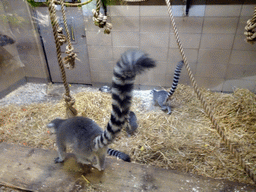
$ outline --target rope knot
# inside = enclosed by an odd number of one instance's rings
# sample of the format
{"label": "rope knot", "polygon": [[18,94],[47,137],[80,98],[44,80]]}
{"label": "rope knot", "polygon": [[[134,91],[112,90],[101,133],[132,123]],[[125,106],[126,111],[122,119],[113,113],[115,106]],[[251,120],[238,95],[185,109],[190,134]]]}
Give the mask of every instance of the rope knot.
{"label": "rope knot", "polygon": [[110,34],[112,28],[112,24],[110,23],[106,23],[106,26],[104,32],[106,34]]}
{"label": "rope knot", "polygon": [[73,106],[75,103],[75,99],[69,95],[65,94],[63,94],[63,97],[66,103],[65,102],[66,109],[66,113],[68,117],[73,117],[77,115],[77,111]]}
{"label": "rope knot", "polygon": [[246,41],[251,44],[254,44],[256,40],[256,32],[255,27],[256,29],[256,24],[255,20],[251,19],[250,18],[247,22],[247,26],[246,24],[245,29],[244,35],[246,36]]}
{"label": "rope knot", "polygon": [[111,23],[107,23],[107,15],[103,15],[103,14],[99,12],[100,8],[100,3],[97,4],[97,9],[92,9],[93,19],[94,24],[99,27],[102,28],[104,28],[105,26],[104,33],[106,34],[110,34],[112,28],[112,24]]}
{"label": "rope knot", "polygon": [[67,42],[67,40],[64,34],[63,33],[63,28],[62,27],[58,27],[57,32],[58,36],[57,37],[60,44],[60,46]]}
{"label": "rope knot", "polygon": [[66,52],[64,52],[68,55],[64,58],[64,64],[67,69],[73,69],[75,66],[75,60],[77,56],[77,54],[72,51],[74,50],[73,46],[68,46],[67,44],[66,48]]}

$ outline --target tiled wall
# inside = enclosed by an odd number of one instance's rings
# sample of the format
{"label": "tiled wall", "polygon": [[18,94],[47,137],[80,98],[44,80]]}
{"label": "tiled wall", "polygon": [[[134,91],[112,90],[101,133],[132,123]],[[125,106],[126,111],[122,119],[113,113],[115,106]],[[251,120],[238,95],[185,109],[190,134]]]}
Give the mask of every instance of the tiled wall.
{"label": "tiled wall", "polygon": [[[246,21],[252,17],[256,4],[238,4],[236,5],[196,5],[191,7],[188,17],[184,16],[184,6],[180,5],[173,6],[173,12],[180,37],[183,46],[189,63],[198,85],[216,91],[232,92],[233,87],[247,88],[256,93],[256,45],[251,45],[245,42],[243,33]],[[110,35],[106,35],[93,24],[90,17],[86,17],[86,32],[92,78],[93,83],[111,83],[113,65],[124,51],[131,48],[140,49],[146,52],[158,62],[157,68],[144,75],[137,78],[136,83],[142,88],[146,86],[155,86],[170,87],[172,83],[173,73],[175,69],[177,62],[181,60],[181,56],[177,45],[166,6],[142,6],[136,5],[132,6],[108,6],[109,21],[114,25]],[[184,84],[191,84],[185,68],[183,68],[182,74],[180,82]]]}

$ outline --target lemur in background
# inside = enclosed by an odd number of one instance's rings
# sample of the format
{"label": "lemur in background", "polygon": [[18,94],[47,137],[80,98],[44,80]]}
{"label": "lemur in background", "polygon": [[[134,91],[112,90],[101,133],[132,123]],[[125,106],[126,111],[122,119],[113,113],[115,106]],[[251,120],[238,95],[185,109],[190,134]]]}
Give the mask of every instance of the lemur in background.
{"label": "lemur in background", "polygon": [[181,61],[177,64],[177,66],[174,73],[173,83],[170,91],[168,92],[164,90],[156,91],[158,90],[154,89],[150,92],[153,93],[153,104],[155,105],[156,103],[160,106],[162,110],[168,110],[168,113],[166,114],[170,114],[172,111],[171,112],[171,107],[166,103],[167,99],[172,96],[175,91],[177,87],[181,71],[182,68],[184,63],[185,62]]}
{"label": "lemur in background", "polygon": [[110,119],[105,130],[101,128],[91,119],[83,117],[77,117],[69,118],[59,125],[53,125],[58,128],[56,132],[56,137],[59,156],[55,159],[55,163],[61,163],[65,161],[66,145],[70,143],[78,162],[85,164],[90,164],[99,170],[104,170],[105,166],[105,157],[108,151],[108,145],[113,142],[114,139],[126,123],[132,100],[132,92],[136,75],[143,73],[146,70],[155,67],[155,61],[148,57],[148,55],[140,51],[134,50],[130,50],[122,54],[120,59],[114,68],[111,93],[112,95],[112,110]]}

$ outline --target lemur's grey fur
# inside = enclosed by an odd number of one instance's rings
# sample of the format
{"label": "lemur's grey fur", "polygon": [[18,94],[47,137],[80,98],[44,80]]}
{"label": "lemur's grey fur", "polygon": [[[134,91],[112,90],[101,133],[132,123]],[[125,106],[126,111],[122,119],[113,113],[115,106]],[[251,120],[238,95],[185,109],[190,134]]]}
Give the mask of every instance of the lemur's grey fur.
{"label": "lemur's grey fur", "polygon": [[107,153],[109,144],[112,143],[115,137],[121,130],[126,123],[126,119],[130,110],[132,99],[132,93],[136,75],[143,73],[147,69],[155,67],[155,62],[144,53],[136,50],[124,52],[114,68],[111,93],[112,95],[112,108],[111,117],[107,125],[107,128],[103,131],[92,119],[81,117],[74,117],[63,121],[58,119],[54,124],[54,126],[62,128],[56,130],[56,134],[59,157],[54,161],[57,163],[63,162],[65,158],[66,144],[70,143],[79,162],[86,164],[91,164],[99,170],[104,170],[105,166],[105,157]]}
{"label": "lemur's grey fur", "polygon": [[168,113],[166,114],[170,114],[172,111],[171,112],[171,107],[166,103],[167,99],[172,96],[175,91],[177,87],[181,71],[182,68],[184,63],[183,61],[180,61],[177,65],[176,69],[175,69],[173,81],[172,87],[170,91],[168,92],[164,90],[156,91],[158,90],[154,89],[150,92],[153,93],[153,104],[155,105],[156,103],[160,106],[162,110],[168,110]]}
{"label": "lemur's grey fur", "polygon": [[[47,125],[50,128],[54,128],[50,131],[57,134],[57,145],[60,153],[58,158],[54,159],[57,164],[62,158],[62,163],[64,161],[66,145],[71,144],[73,149],[76,156],[77,157],[81,156],[85,156],[90,159],[90,156],[94,155],[94,153],[96,153],[91,150],[90,141],[93,134],[89,132],[94,132],[95,134],[103,132],[103,130],[92,120],[88,118],[82,117],[73,117],[75,118],[63,119],[57,118],[52,121]],[[126,154],[122,152],[112,149],[108,148],[107,153],[108,154],[119,158],[125,161],[129,162],[131,161],[129,155]],[[86,164],[83,159],[85,159],[85,157],[81,159],[78,158],[77,160],[82,163]],[[88,129],[91,125],[91,128],[88,133],[88,131],[85,127],[86,125]],[[61,159],[60,156],[62,157]]]}

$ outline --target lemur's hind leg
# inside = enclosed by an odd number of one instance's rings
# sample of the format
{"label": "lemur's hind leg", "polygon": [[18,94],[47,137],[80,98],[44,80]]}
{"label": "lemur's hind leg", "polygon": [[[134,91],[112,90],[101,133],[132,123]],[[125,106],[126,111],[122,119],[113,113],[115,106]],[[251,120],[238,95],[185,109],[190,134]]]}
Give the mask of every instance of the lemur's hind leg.
{"label": "lemur's hind leg", "polygon": [[171,114],[172,113],[171,108],[170,106],[167,106],[168,113],[166,114]]}

